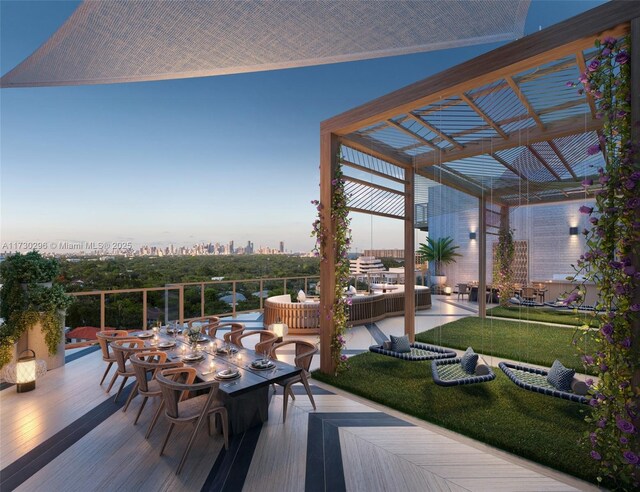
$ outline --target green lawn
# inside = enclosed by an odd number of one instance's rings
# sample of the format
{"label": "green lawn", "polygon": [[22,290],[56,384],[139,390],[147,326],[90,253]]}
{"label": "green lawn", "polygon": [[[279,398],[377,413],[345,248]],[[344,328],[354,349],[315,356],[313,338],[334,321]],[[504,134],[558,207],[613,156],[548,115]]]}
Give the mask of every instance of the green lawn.
{"label": "green lawn", "polygon": [[498,306],[487,310],[487,315],[496,317],[518,319],[576,326],[581,326],[587,324],[593,327],[599,327],[598,320],[593,313],[585,312],[580,312],[573,310],[559,310],[551,308],[518,307],[516,306],[502,307]]}
{"label": "green lawn", "polygon": [[521,456],[592,482],[596,481],[596,472],[587,453],[577,445],[578,438],[589,429],[583,418],[582,411],[588,410],[587,406],[523,390],[513,384],[498,368],[496,380],[488,383],[447,388],[433,384],[429,362],[410,362],[371,353],[365,353],[350,358],[349,369],[339,376],[329,376],[317,371],[313,373],[314,378],[371,400]]}
{"label": "green lawn", "polygon": [[[494,318],[481,319],[476,317],[466,317],[416,335],[416,341],[464,350],[471,345],[475,351],[483,354],[546,366],[550,366],[558,358],[565,366],[573,368],[580,372],[584,372],[584,367],[581,362],[579,353],[571,341],[581,339],[582,331],[575,328],[552,326],[535,323],[524,323]],[[586,341],[587,348],[596,346],[593,341]],[[585,347],[585,341],[580,341],[581,347]]]}

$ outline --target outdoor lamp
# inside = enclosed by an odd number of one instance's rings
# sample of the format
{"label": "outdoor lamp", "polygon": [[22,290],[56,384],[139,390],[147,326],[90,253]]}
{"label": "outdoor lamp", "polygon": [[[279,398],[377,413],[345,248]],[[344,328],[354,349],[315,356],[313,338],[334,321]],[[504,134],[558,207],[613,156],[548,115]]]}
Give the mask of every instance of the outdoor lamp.
{"label": "outdoor lamp", "polygon": [[569,232],[570,235],[573,236],[578,235],[578,227],[570,227]]}
{"label": "outdoor lamp", "polygon": [[285,323],[279,322],[278,322],[271,325],[270,326],[270,331],[274,332],[278,337],[278,338],[277,342],[281,342],[284,336],[288,335],[288,327]]}
{"label": "outdoor lamp", "polygon": [[469,237],[470,240],[476,240],[476,232],[470,232]]}
{"label": "outdoor lamp", "polygon": [[[36,360],[35,351],[28,349],[20,353],[16,366],[16,376],[17,392],[22,393],[34,390],[36,386]],[[29,356],[28,352],[32,353]]]}

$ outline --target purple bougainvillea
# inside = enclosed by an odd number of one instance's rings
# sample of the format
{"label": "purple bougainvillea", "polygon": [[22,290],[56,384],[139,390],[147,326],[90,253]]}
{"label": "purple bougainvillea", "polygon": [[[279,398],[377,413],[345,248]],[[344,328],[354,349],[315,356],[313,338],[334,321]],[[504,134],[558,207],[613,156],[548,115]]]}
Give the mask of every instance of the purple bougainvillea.
{"label": "purple bougainvillea", "polygon": [[[604,122],[597,142],[585,149],[587,155],[606,153],[605,166],[597,171],[598,178],[595,186],[595,207],[581,205],[579,212],[589,216],[590,229],[586,232],[587,250],[577,262],[578,269],[587,279],[597,283],[599,294],[598,308],[604,312],[596,339],[596,346],[583,354],[582,361],[599,373],[599,380],[590,385],[591,399],[591,412],[586,419],[594,428],[585,434],[583,441],[591,457],[597,464],[600,474],[599,480],[606,476],[615,483],[616,488],[631,489],[638,485],[638,432],[634,420],[640,411],[632,383],[633,345],[639,342],[633,339],[632,326],[640,314],[640,305],[632,301],[640,279],[632,259],[640,257],[640,224],[637,217],[640,200],[638,196],[640,173],[637,150],[632,143],[631,97],[629,37],[619,40],[608,37],[596,43],[597,52],[587,64],[587,69],[579,78],[581,90],[595,99],[597,116]],[[590,190],[593,182],[586,178],[582,185]]]}

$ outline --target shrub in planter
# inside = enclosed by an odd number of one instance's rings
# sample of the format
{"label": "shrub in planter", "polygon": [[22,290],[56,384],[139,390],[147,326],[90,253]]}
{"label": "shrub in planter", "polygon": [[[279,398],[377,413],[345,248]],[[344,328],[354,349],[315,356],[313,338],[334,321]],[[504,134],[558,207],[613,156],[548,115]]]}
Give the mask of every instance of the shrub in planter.
{"label": "shrub in planter", "polygon": [[60,270],[57,260],[42,257],[38,252],[34,251],[23,255],[19,253],[9,256],[0,265],[0,278],[3,285],[0,294],[0,316],[4,319],[4,323],[0,328],[0,368],[11,360],[13,344],[29,329],[40,323],[50,355],[55,355],[62,336],[63,311],[72,303],[72,297],[65,294],[63,286],[52,283]]}

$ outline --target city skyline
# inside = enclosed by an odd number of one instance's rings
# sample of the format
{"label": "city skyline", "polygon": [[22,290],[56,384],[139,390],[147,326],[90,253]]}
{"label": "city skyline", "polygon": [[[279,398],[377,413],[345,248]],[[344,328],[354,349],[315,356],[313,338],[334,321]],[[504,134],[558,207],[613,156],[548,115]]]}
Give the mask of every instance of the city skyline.
{"label": "city skyline", "polygon": [[[386,93],[436,73],[503,44],[497,43],[448,50],[444,57],[441,51],[303,68],[223,76],[142,83],[2,90],[1,134],[1,234],[3,242],[122,242],[163,244],[182,237],[182,242],[194,244],[216,237],[250,238],[258,244],[276,244],[282,239],[293,251],[311,251],[314,241],[310,235],[316,212],[310,201],[318,198],[319,124],[323,120]],[[80,2],[4,2],[0,3],[1,73],[7,72],[49,38]],[[353,213],[353,249],[397,248],[403,245],[403,222]],[[603,2],[536,2],[531,3],[524,32],[531,33]]]}
{"label": "city skyline", "polygon": [[162,244],[138,244],[131,242],[73,241],[11,242],[4,241],[0,243],[0,254],[5,255],[16,253],[26,253],[35,249],[45,255],[64,256],[76,255],[85,256],[105,255],[124,256],[170,256],[229,255],[272,254],[303,254],[312,255],[311,251],[301,251],[285,250],[284,241],[279,241],[277,246],[260,245],[256,248],[254,243],[250,240],[243,246],[237,246],[233,240],[223,242],[215,241],[193,243],[183,242],[173,242]]}

